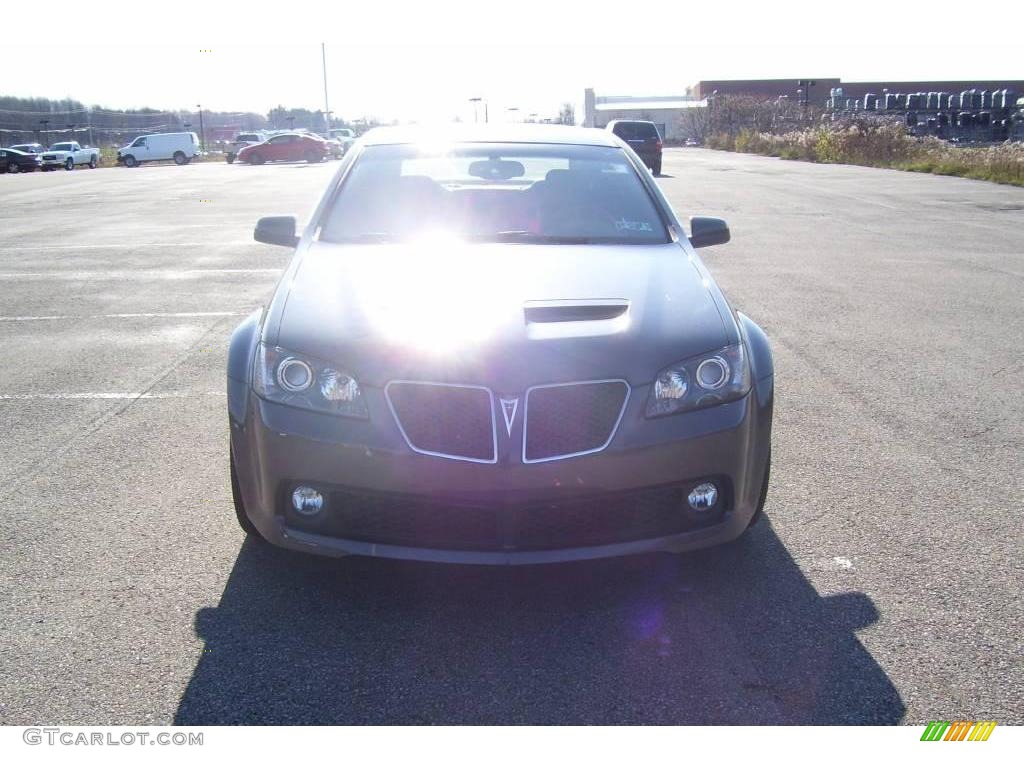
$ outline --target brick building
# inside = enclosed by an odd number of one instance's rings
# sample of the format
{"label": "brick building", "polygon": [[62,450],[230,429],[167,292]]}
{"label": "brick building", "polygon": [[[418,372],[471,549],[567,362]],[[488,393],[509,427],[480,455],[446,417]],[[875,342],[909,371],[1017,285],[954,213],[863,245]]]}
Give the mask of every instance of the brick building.
{"label": "brick building", "polygon": [[[940,92],[957,93],[972,89],[989,92],[1007,90],[1024,95],[1024,80],[905,81],[846,82],[838,78],[809,78],[816,84],[810,87],[809,102],[824,107],[833,88],[842,88],[845,98],[862,99],[867,94],[881,94],[885,91],[896,93]],[[701,80],[693,89],[696,99],[706,99],[717,91],[718,95],[745,95],[769,98],[784,96],[794,100],[800,98],[798,78],[785,79],[747,80]]]}

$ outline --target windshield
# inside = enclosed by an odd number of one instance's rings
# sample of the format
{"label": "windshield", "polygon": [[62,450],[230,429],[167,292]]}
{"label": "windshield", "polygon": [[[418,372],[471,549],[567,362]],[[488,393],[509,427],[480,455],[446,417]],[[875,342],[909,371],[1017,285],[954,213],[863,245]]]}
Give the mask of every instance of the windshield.
{"label": "windshield", "polygon": [[525,242],[638,244],[670,241],[653,200],[622,150],[612,147],[542,144],[468,144],[430,151],[413,145],[369,146],[356,161],[324,219],[320,239],[331,242],[384,242],[438,234],[486,242]]}
{"label": "windshield", "polygon": [[647,140],[659,138],[657,130],[653,123],[645,122],[621,122],[615,124],[613,131],[616,135],[625,140]]}

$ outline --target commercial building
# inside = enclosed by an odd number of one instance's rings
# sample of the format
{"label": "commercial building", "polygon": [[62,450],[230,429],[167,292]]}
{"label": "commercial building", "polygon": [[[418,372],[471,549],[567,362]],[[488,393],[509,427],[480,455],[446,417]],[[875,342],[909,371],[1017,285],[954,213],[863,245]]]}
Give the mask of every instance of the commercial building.
{"label": "commercial building", "polygon": [[[710,80],[698,82],[692,89],[696,98],[703,99],[716,96],[743,95],[767,98],[787,97],[794,100],[804,99],[804,89],[808,103],[824,107],[834,89],[840,89],[846,98],[863,100],[868,94],[899,93],[904,94],[933,92],[958,93],[971,90],[992,92],[1006,90],[1024,95],[1024,80],[914,81],[845,82],[839,78],[791,78],[787,79],[744,80]],[[814,84],[805,87],[800,85],[800,81],[809,81]]]}
{"label": "commercial building", "polygon": [[681,134],[680,118],[687,109],[706,106],[707,102],[689,95],[673,96],[596,96],[593,88],[586,88],[584,100],[584,125],[588,127],[604,128],[611,121],[617,119],[647,120],[655,123],[662,137],[671,140],[686,138]]}

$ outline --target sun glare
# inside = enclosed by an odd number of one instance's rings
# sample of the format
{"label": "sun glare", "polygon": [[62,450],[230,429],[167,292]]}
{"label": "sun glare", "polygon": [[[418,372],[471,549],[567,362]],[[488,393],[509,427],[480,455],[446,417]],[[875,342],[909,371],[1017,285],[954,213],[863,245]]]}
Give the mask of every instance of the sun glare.
{"label": "sun glare", "polygon": [[419,351],[441,355],[472,355],[476,347],[491,337],[503,318],[517,310],[511,292],[501,292],[502,283],[499,264],[479,253],[480,246],[468,243],[450,231],[434,228],[395,250],[395,255],[377,264],[375,268],[392,273],[397,280],[369,280],[361,298],[367,317],[392,342],[414,347]]}

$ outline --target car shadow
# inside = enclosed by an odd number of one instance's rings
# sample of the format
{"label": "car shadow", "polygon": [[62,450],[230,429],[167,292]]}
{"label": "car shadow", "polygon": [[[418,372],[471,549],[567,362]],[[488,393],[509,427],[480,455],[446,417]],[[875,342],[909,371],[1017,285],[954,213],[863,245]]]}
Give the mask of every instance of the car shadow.
{"label": "car shadow", "polygon": [[490,568],[360,559],[334,560],[297,555],[249,539],[243,544],[218,606],[200,609],[194,623],[205,647],[176,713],[175,724],[562,723],[796,724],[899,723],[905,708],[894,686],[853,633],[878,619],[873,603],[861,592],[820,597],[767,523],[760,524],[737,544],[680,557],[657,555],[549,566]]}

